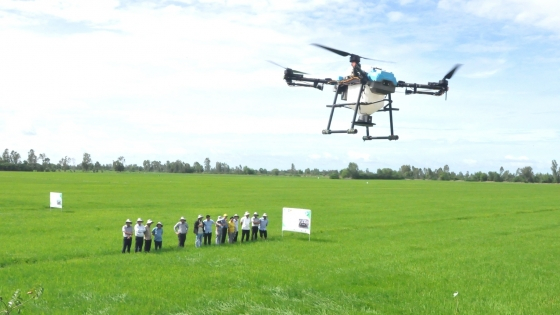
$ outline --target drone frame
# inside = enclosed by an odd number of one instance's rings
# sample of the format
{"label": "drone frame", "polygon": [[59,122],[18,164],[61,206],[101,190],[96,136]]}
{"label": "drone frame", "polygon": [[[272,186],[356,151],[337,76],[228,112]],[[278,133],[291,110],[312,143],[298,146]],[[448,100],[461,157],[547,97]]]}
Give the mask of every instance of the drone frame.
{"label": "drone frame", "polygon": [[[325,105],[331,108],[328,124],[326,129],[322,130],[322,134],[333,134],[338,133],[357,134],[357,130],[354,126],[362,126],[366,127],[366,136],[361,137],[364,141],[369,140],[398,140],[399,136],[394,134],[393,117],[393,111],[399,111],[399,109],[393,107],[392,93],[387,93],[384,99],[374,102],[361,102],[362,94],[365,88],[368,83],[366,79],[360,79],[361,86],[357,101],[353,103],[345,103],[337,104],[338,95],[343,93],[354,80],[333,80],[329,78],[322,79],[314,78],[307,78],[298,71],[293,70],[289,68],[285,68],[284,75],[284,79],[289,86],[298,86],[315,88],[322,91],[325,84],[335,86],[335,95],[332,105]],[[375,137],[371,136],[369,128],[376,124],[371,122],[371,116],[367,115],[368,121],[356,120],[359,109],[361,105],[370,105],[380,102],[387,102],[378,112],[389,112],[390,131],[390,135],[386,136],[379,136]],[[405,88],[405,95],[416,94],[439,96],[445,94],[447,99],[448,81],[456,70],[461,65],[456,65],[443,79],[438,82],[429,82],[428,84],[408,83],[399,80],[396,87],[401,88]],[[350,128],[346,130],[330,130],[335,108],[354,106],[354,113]]]}

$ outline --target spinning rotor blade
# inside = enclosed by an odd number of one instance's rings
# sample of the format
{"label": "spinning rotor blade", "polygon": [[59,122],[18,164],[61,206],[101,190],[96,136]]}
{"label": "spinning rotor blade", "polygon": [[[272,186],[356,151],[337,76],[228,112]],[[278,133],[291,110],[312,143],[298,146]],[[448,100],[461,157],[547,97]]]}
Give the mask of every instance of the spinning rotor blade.
{"label": "spinning rotor blade", "polygon": [[[280,67],[284,69],[289,69],[285,67],[270,60],[266,60],[270,63]],[[296,74],[307,74],[307,73],[295,70],[292,69],[292,72]]]}
{"label": "spinning rotor blade", "polygon": [[[325,46],[318,44],[314,43],[310,44],[330,51],[341,56],[349,56],[350,54],[350,53],[339,50]],[[361,58],[363,58],[362,56]]]}
{"label": "spinning rotor blade", "polygon": [[370,60],[375,61],[387,63],[393,63],[395,62],[389,61],[381,60],[364,57],[354,54],[353,54],[343,51],[325,46],[320,44],[312,43],[311,45],[325,49],[341,56],[345,56],[354,55],[362,59]]}
{"label": "spinning rotor blade", "polygon": [[454,65],[456,66],[454,67],[444,76],[443,80],[450,79],[451,79],[457,69],[463,65],[461,64],[456,64],[458,65]]}

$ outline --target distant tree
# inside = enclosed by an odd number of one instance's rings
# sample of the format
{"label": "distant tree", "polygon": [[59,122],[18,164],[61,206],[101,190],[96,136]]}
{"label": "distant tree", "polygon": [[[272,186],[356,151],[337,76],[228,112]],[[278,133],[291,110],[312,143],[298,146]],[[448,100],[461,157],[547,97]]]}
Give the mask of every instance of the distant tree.
{"label": "distant tree", "polygon": [[124,171],[125,167],[125,158],[122,156],[121,156],[115,161],[113,161],[113,168],[116,172],[120,172]]}
{"label": "distant tree", "polygon": [[10,149],[6,148],[3,153],[2,156],[2,161],[6,163],[10,163],[10,155],[9,150]]}
{"label": "distant tree", "polygon": [[448,165],[445,165],[443,168],[444,173],[449,173],[450,171],[450,169]]}
{"label": "distant tree", "polygon": [[45,161],[46,157],[47,158],[45,153],[41,153],[40,155],[39,153],[38,160],[39,162],[40,160],[40,163],[44,165]]}
{"label": "distant tree", "polygon": [[93,165],[92,164],[91,155],[88,153],[84,153],[83,155],[83,159],[81,163],[82,169],[82,170],[86,172],[90,169],[91,169]]}
{"label": "distant tree", "polygon": [[150,168],[151,164],[149,160],[144,160],[143,163],[143,168],[145,172],[151,171],[150,170]]}
{"label": "distant tree", "polygon": [[37,157],[33,149],[29,149],[31,150],[28,153],[28,158],[27,160],[29,164],[33,165],[37,164]]}
{"label": "distant tree", "polygon": [[532,183],[534,182],[534,175],[532,167],[528,166],[526,166],[526,167],[518,169],[516,175],[520,177],[522,181]]}
{"label": "distant tree", "polygon": [[209,158],[205,158],[204,163],[204,171],[209,173],[211,169],[210,163],[211,163],[210,159]]}
{"label": "distant tree", "polygon": [[500,177],[503,175],[504,171],[503,165],[502,167],[501,165],[499,172]]}
{"label": "distant tree", "polygon": [[198,162],[194,162],[193,166],[194,172],[198,173],[202,173],[204,170],[203,166]]}
{"label": "distant tree", "polygon": [[10,153],[10,158],[9,156],[10,163],[15,164],[19,164],[20,162],[21,157],[19,153],[13,150]]}
{"label": "distant tree", "polygon": [[351,175],[348,169],[347,168],[342,170],[341,170],[340,174],[340,178],[351,178]]}
{"label": "distant tree", "polygon": [[275,168],[271,170],[271,172],[274,176],[278,176],[279,174],[279,170],[276,168]]}
{"label": "distant tree", "polygon": [[339,179],[340,177],[339,172],[336,170],[332,172],[331,173],[329,176],[330,179]]}
{"label": "distant tree", "polygon": [[93,172],[98,172],[102,169],[101,164],[97,161],[93,166]]}
{"label": "distant tree", "polygon": [[294,164],[292,162],[291,166],[290,173],[294,175],[295,173],[296,175],[296,169]]}
{"label": "distant tree", "polygon": [[64,158],[60,158],[62,159],[58,162],[58,165],[61,167],[59,168],[65,171],[69,169],[69,166],[70,158],[66,156]]}
{"label": "distant tree", "polygon": [[558,165],[556,161],[557,160],[552,160],[552,164],[551,168],[552,172],[552,178],[554,183],[560,183],[560,178],[559,174]]}
{"label": "distant tree", "polygon": [[353,179],[357,179],[360,177],[358,165],[356,163],[352,162],[350,162],[347,168],[351,178]]}

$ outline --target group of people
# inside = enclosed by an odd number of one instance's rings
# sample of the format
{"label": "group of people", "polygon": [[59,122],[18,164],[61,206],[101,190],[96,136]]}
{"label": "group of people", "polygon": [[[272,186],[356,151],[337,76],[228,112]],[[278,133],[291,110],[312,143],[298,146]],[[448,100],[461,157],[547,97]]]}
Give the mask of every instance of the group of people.
{"label": "group of people", "polygon": [[[241,242],[248,241],[250,236],[252,242],[258,239],[267,240],[267,234],[268,218],[265,212],[260,219],[256,211],[251,219],[249,211],[245,213],[241,220],[237,214],[228,219],[228,215],[218,216],[216,221],[212,220],[209,214],[203,219],[203,215],[199,215],[193,226],[193,233],[196,235],[195,246],[200,247],[203,245],[211,245],[212,241],[212,234],[214,226],[216,235],[215,240],[216,245],[224,244],[227,242],[231,244],[237,242],[238,237],[239,223],[242,230]],[[122,253],[130,252],[133,235],[135,239],[135,252],[150,252],[151,249],[152,239],[155,243],[155,251],[162,248],[163,223],[158,222],[152,230],[151,226],[154,222],[150,219],[143,226],[143,220],[139,217],[135,226],[131,226],[132,221],[128,218],[122,228],[123,238],[123,244]],[[189,226],[184,217],[181,217],[178,222],[174,225],[173,229],[178,238],[178,247],[184,247]]]}

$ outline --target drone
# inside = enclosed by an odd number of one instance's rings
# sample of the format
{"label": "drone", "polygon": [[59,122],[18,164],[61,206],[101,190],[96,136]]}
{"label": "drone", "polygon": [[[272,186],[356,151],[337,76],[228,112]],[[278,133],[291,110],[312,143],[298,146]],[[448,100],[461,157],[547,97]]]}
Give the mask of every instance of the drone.
{"label": "drone", "polygon": [[[364,141],[384,139],[392,141],[398,140],[399,136],[394,134],[393,119],[392,111],[400,111],[393,107],[391,95],[398,88],[405,88],[405,95],[416,94],[439,96],[445,94],[446,98],[449,89],[448,80],[452,78],[454,74],[461,64],[455,65],[439,82],[428,82],[427,84],[409,83],[402,81],[397,81],[394,74],[374,66],[369,72],[362,70],[360,63],[361,59],[387,63],[393,62],[368,58],[318,44],[311,44],[317,47],[322,48],[344,57],[350,56],[352,67],[351,74],[345,77],[340,76],[337,81],[330,78],[323,79],[304,77],[307,73],[282,66],[272,61],[268,61],[285,69],[284,79],[289,87],[311,87],[322,91],[325,85],[332,85],[335,93],[333,103],[325,106],[331,108],[327,128],[322,130],[322,134],[357,134],[357,126],[366,127],[366,136],[361,137]],[[370,136],[370,127],[374,126],[371,115],[376,112],[389,112],[390,130],[390,136]],[[335,108],[347,108],[353,110],[353,117],[350,128],[346,130],[332,130],[331,125]],[[339,97],[343,103],[337,103]]]}

